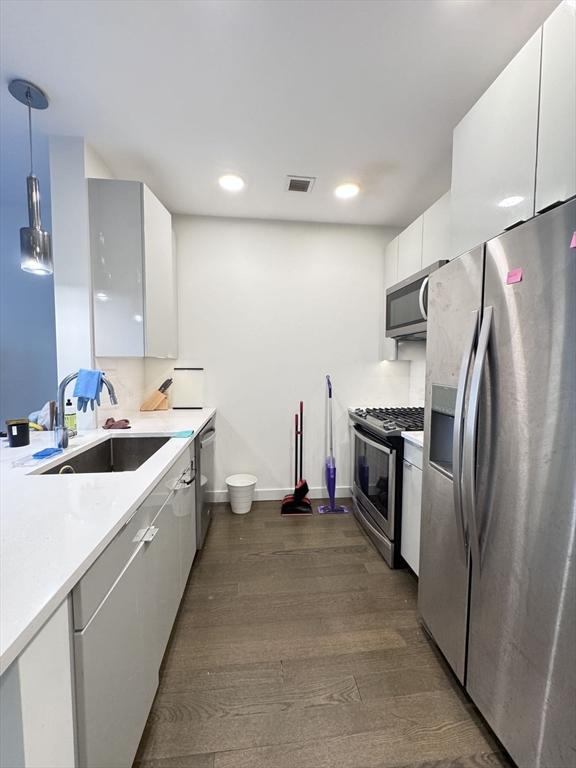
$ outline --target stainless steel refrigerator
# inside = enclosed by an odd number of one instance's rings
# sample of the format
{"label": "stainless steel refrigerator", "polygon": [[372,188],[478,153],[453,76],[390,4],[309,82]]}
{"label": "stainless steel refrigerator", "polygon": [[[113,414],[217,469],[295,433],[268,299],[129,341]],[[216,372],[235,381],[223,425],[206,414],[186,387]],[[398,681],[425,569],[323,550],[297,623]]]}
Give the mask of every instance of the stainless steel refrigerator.
{"label": "stainless steel refrigerator", "polygon": [[419,594],[419,608],[422,619],[461,683],[516,764],[522,768],[574,768],[576,764],[576,301],[576,200],[572,200],[531,220],[449,263],[431,275],[429,284],[425,440]]}

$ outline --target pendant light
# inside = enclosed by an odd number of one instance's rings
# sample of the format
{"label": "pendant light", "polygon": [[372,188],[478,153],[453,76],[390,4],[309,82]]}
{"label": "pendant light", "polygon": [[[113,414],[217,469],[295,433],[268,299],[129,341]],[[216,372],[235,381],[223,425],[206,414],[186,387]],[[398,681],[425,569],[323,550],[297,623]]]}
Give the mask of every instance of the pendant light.
{"label": "pendant light", "polygon": [[43,91],[31,82],[20,79],[10,81],[9,91],[14,98],[28,107],[29,144],[30,148],[30,173],[27,178],[27,191],[29,222],[29,226],[20,229],[21,260],[21,270],[38,275],[52,275],[53,269],[51,235],[42,228],[40,209],[40,192],[38,178],[34,175],[33,160],[32,129],[31,109],[46,109],[49,101]]}

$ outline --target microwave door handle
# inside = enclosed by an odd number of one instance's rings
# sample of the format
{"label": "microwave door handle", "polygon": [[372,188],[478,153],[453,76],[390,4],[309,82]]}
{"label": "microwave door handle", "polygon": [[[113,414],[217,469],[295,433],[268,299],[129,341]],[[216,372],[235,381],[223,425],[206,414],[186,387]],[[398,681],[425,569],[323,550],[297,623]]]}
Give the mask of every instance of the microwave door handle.
{"label": "microwave door handle", "polygon": [[393,454],[396,452],[383,444],[375,441],[367,437],[362,433],[356,431],[355,433],[357,438],[363,442],[379,450],[388,454]]}
{"label": "microwave door handle", "polygon": [[463,420],[466,395],[466,387],[478,334],[478,321],[479,315],[478,311],[474,311],[474,325],[463,355],[459,375],[455,407],[452,454],[453,470],[453,499],[457,530],[465,561],[467,560],[468,544],[468,527],[464,519],[462,496],[462,463],[463,441]]}
{"label": "microwave door handle", "polygon": [[472,555],[479,569],[481,564],[480,529],[477,518],[476,491],[476,447],[480,392],[489,343],[493,316],[493,307],[489,306],[484,309],[482,323],[479,334],[476,357],[473,368],[470,389],[469,405],[465,421],[464,432],[463,465],[464,470],[463,475],[466,487],[465,494],[467,501]]}
{"label": "microwave door handle", "polygon": [[427,288],[430,276],[426,276],[421,285],[419,293],[419,306],[421,314],[424,320],[427,320],[427,310],[425,306],[424,299],[424,295]]}

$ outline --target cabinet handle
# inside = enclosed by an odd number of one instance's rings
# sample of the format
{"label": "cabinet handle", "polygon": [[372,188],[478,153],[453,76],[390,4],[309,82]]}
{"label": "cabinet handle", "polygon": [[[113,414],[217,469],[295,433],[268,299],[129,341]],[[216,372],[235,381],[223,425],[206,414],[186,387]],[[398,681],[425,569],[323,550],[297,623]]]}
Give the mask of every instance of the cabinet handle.
{"label": "cabinet handle", "polygon": [[134,537],[132,541],[135,543],[138,543],[144,540],[144,537],[148,530],[148,526],[147,528],[143,528],[138,530]]}
{"label": "cabinet handle", "polygon": [[153,526],[149,526],[149,527],[146,531],[142,539],[142,541],[146,542],[150,542],[154,539],[157,534],[159,530],[157,527]]}
{"label": "cabinet handle", "polygon": [[179,480],[174,489],[176,491],[184,489],[190,486],[195,480],[196,476],[196,472],[193,470],[190,476],[187,480],[183,475]]}

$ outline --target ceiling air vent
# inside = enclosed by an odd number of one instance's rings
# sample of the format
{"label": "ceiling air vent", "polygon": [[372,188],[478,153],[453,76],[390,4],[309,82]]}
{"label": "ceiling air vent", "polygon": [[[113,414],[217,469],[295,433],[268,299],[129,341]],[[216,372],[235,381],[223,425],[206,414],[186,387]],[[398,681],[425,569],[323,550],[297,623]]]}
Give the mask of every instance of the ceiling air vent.
{"label": "ceiling air vent", "polygon": [[293,176],[287,176],[287,190],[293,192],[311,192],[315,181],[315,177]]}

